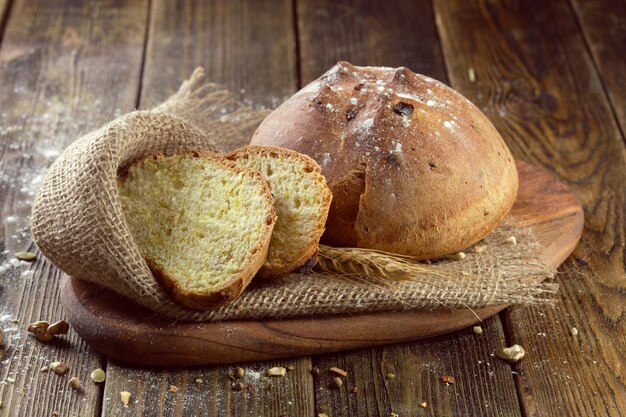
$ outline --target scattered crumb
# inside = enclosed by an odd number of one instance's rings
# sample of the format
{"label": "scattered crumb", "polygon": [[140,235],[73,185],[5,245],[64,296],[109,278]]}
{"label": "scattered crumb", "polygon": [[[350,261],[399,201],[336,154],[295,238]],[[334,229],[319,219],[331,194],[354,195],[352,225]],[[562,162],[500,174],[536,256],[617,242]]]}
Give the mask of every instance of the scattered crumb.
{"label": "scattered crumb", "polygon": [[576,327],[572,327],[570,331],[570,334],[574,337],[578,336],[579,334],[579,332],[577,328]]}
{"label": "scattered crumb", "polygon": [[289,371],[293,371],[295,369],[294,365],[290,364],[286,366],[286,369]]}
{"label": "scattered crumb", "polygon": [[454,384],[456,381],[454,377],[449,375],[444,375],[440,377],[441,382],[443,382],[447,384]]}
{"label": "scattered crumb", "polygon": [[426,408],[428,404],[426,403],[428,402],[421,402],[419,405],[421,406],[419,407]]}
{"label": "scattered crumb", "polygon": [[267,370],[266,375],[272,377],[283,377],[286,373],[286,369],[283,367],[274,367]]}
{"label": "scattered crumb", "polygon": [[366,120],[362,123],[362,127],[365,129],[369,129],[373,126],[374,122],[374,120],[375,119],[371,118]]}
{"label": "scattered crumb", "polygon": [[513,245],[517,245],[517,240],[515,236],[509,236],[506,240],[506,242]]}
{"label": "scattered crumb", "polygon": [[16,252],[15,254],[15,258],[16,258],[23,261],[30,262],[34,261],[36,258],[36,253],[22,251],[24,252]]}
{"label": "scattered crumb", "polygon": [[393,412],[391,412],[390,415],[390,417],[399,417],[399,415]]}
{"label": "scattered crumb", "polygon": [[169,390],[170,392],[174,393],[178,392],[178,387],[174,385],[170,385]]}
{"label": "scattered crumb", "polygon": [[80,380],[79,378],[74,376],[75,377],[70,378],[68,384],[71,388],[76,390],[80,388],[81,385]]}
{"label": "scattered crumb", "polygon": [[234,391],[242,391],[245,387],[244,383],[240,382],[242,381],[238,381],[234,383],[233,382],[232,386],[231,386]]}
{"label": "scattered crumb", "polygon": [[237,367],[234,371],[233,376],[238,379],[244,377],[246,372],[245,371],[243,368],[239,367]]}
{"label": "scattered crumb", "polygon": [[323,413],[319,413],[318,412],[317,417],[329,417],[327,414]]}
{"label": "scattered crumb", "polygon": [[194,381],[198,384],[202,384],[203,383],[203,379],[199,378],[198,378]]}
{"label": "scattered crumb", "polygon": [[120,394],[120,398],[122,403],[127,406],[129,403],[131,397],[131,393],[127,391],[121,391]]}
{"label": "scattered crumb", "polygon": [[468,68],[468,75],[469,81],[473,83],[476,80],[475,71],[473,67],[469,67],[471,68]]}
{"label": "scattered crumb", "polygon": [[358,387],[354,386],[351,390],[351,391],[353,394],[357,394],[359,391]]}
{"label": "scattered crumb", "polygon": [[466,255],[464,252],[459,252],[454,254],[448,255],[448,258],[452,260],[461,260],[465,259]]}
{"label": "scattered crumb", "polygon": [[40,372],[48,372],[50,368],[48,367],[50,366],[45,365],[47,366],[44,366],[40,368]]}
{"label": "scattered crumb", "polygon": [[54,372],[60,375],[62,375],[66,373],[69,369],[69,367],[66,363],[62,362],[54,361],[56,362],[52,362],[49,366]]}
{"label": "scattered crumb", "polygon": [[97,368],[91,372],[90,377],[94,382],[99,383],[104,382],[106,378],[106,374],[105,371],[100,368]]}
{"label": "scattered crumb", "polygon": [[473,251],[475,253],[483,253],[487,248],[487,246],[485,245],[474,246]]}
{"label": "scattered crumb", "polygon": [[344,377],[347,376],[347,371],[344,370],[337,367],[332,367],[328,370],[331,372]]}
{"label": "scattered crumb", "polygon": [[338,389],[340,389],[341,388],[343,384],[342,380],[338,377],[334,377],[331,384],[331,388]]}
{"label": "scattered crumb", "polygon": [[53,411],[52,414],[52,416],[56,417],[60,415],[59,411]]}
{"label": "scattered crumb", "polygon": [[479,334],[479,335],[483,333],[483,331],[482,327],[478,325],[479,326],[474,326],[472,329],[475,334]]}
{"label": "scattered crumb", "polygon": [[389,373],[386,375],[386,379],[395,379],[396,375],[392,373]]}
{"label": "scattered crumb", "polygon": [[13,384],[15,381],[15,379],[11,377],[7,377],[5,380],[10,383]]}
{"label": "scattered crumb", "polygon": [[517,362],[522,359],[525,355],[525,351],[519,344],[515,344],[510,347],[503,348],[498,354],[501,358],[506,360],[510,362]]}
{"label": "scattered crumb", "polygon": [[314,367],[311,371],[311,374],[314,376],[319,376],[320,372],[320,369],[318,367]]}

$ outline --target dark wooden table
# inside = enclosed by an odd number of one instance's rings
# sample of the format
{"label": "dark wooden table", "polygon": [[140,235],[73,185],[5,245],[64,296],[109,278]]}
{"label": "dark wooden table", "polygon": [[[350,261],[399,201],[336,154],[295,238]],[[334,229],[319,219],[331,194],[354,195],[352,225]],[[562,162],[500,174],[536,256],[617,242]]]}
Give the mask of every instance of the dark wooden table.
{"label": "dark wooden table", "polygon": [[[401,416],[626,416],[626,353],[625,194],[626,174],[624,132],[626,128],[626,3],[622,1],[553,0],[524,2],[417,0],[378,2],[317,0],[236,1],[94,0],[0,0],[0,186],[1,206],[0,328],[4,329],[4,346],[0,351],[0,416],[140,416],[240,416]],[[232,391],[228,366],[171,370],[137,369],[108,360],[84,344],[74,332],[52,344],[43,344],[26,335],[28,322],[64,318],[59,299],[59,271],[41,256],[31,264],[14,262],[15,251],[35,250],[28,227],[30,204],[45,169],[77,135],[136,107],[149,107],[168,97],[196,66],[205,66],[210,79],[224,84],[254,106],[274,107],[340,59],[360,65],[404,66],[446,82],[477,104],[493,121],[517,157],[546,169],[570,185],[584,203],[586,223],[581,245],[560,269],[561,301],[556,308],[512,308],[484,322],[480,337],[469,330],[413,343],[291,360],[245,364],[247,390]],[[519,342],[529,353],[515,366],[493,357],[501,346]],[[341,390],[329,389],[331,365],[349,370]],[[294,366],[285,378],[261,381],[262,371],[273,366]],[[71,368],[65,377],[40,370],[52,360],[64,360]],[[92,384],[88,373],[101,366],[108,373],[106,384]],[[69,390],[68,379],[76,374],[84,384],[80,391]],[[132,392],[131,405],[123,407],[118,392]],[[456,384],[441,383],[440,375],[454,375]],[[318,379],[311,376],[313,366],[323,370]],[[569,334],[572,326],[579,330],[577,338]]]}

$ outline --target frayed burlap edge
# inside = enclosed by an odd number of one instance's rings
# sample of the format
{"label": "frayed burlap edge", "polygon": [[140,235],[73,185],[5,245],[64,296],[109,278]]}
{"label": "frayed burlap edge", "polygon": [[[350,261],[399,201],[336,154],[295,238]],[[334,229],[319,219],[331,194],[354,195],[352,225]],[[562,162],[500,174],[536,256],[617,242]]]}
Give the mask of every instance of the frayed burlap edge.
{"label": "frayed burlap edge", "polygon": [[[489,250],[471,252],[461,261],[440,261],[432,265],[432,271],[407,280],[388,282],[356,275],[343,275],[323,273],[293,274],[271,281],[256,281],[235,301],[215,311],[199,311],[186,308],[173,301],[153,278],[128,229],[117,196],[117,173],[133,161],[157,152],[173,154],[190,149],[228,151],[247,144],[255,129],[268,112],[255,111],[238,101],[227,91],[214,84],[205,83],[203,70],[197,69],[176,94],[153,110],[132,112],[84,136],[68,147],[48,171],[33,206],[31,230],[41,250],[55,265],[68,274],[110,289],[158,313],[181,320],[208,321],[255,318],[278,318],[311,315],[392,311],[421,308],[477,308],[506,303],[532,304],[549,302],[556,291],[556,284],[539,282],[555,274],[538,255],[540,248],[530,229],[516,229],[506,221],[481,243]],[[507,244],[505,239],[514,231],[519,244]]]}

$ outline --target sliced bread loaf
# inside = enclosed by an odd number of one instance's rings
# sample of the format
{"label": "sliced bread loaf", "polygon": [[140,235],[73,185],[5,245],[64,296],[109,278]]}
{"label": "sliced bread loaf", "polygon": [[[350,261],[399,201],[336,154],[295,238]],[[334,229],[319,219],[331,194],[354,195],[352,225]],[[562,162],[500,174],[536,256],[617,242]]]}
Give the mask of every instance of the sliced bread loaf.
{"label": "sliced bread loaf", "polygon": [[323,234],[332,196],[319,166],[312,158],[289,149],[269,146],[249,146],[231,153],[227,157],[235,162],[239,167],[260,172],[268,182],[274,198],[278,219],[273,232],[267,258],[258,275],[264,277],[278,276],[290,272],[303,265],[317,253],[319,239]]}
{"label": "sliced bread loaf", "polygon": [[214,308],[231,300],[241,293],[265,261],[276,218],[273,198],[267,183],[259,173],[241,169],[220,155],[209,152],[191,152],[169,157],[158,155],[133,163],[120,178],[118,190],[123,212],[134,239],[155,277],[176,300],[189,307],[201,309]]}

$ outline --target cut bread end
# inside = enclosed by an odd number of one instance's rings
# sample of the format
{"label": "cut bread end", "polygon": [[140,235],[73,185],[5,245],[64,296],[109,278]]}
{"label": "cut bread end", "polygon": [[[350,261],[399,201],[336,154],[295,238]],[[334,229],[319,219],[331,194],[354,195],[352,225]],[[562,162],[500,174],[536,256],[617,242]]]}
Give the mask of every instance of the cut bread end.
{"label": "cut bread end", "polygon": [[304,265],[317,253],[319,241],[324,230],[332,195],[319,166],[312,158],[292,150],[271,146],[249,146],[228,154],[227,158],[234,161],[239,167],[260,172],[268,182],[274,198],[278,219],[273,232],[267,258],[257,276],[268,278],[286,274]]}
{"label": "cut bread end", "polygon": [[119,182],[118,190],[123,211],[134,240],[156,279],[181,304],[198,309],[212,309],[230,301],[241,293],[263,264],[267,254],[272,233],[276,220],[274,201],[267,183],[259,173],[241,169],[220,155],[205,151],[198,151],[172,156],[156,155],[131,164]]}

